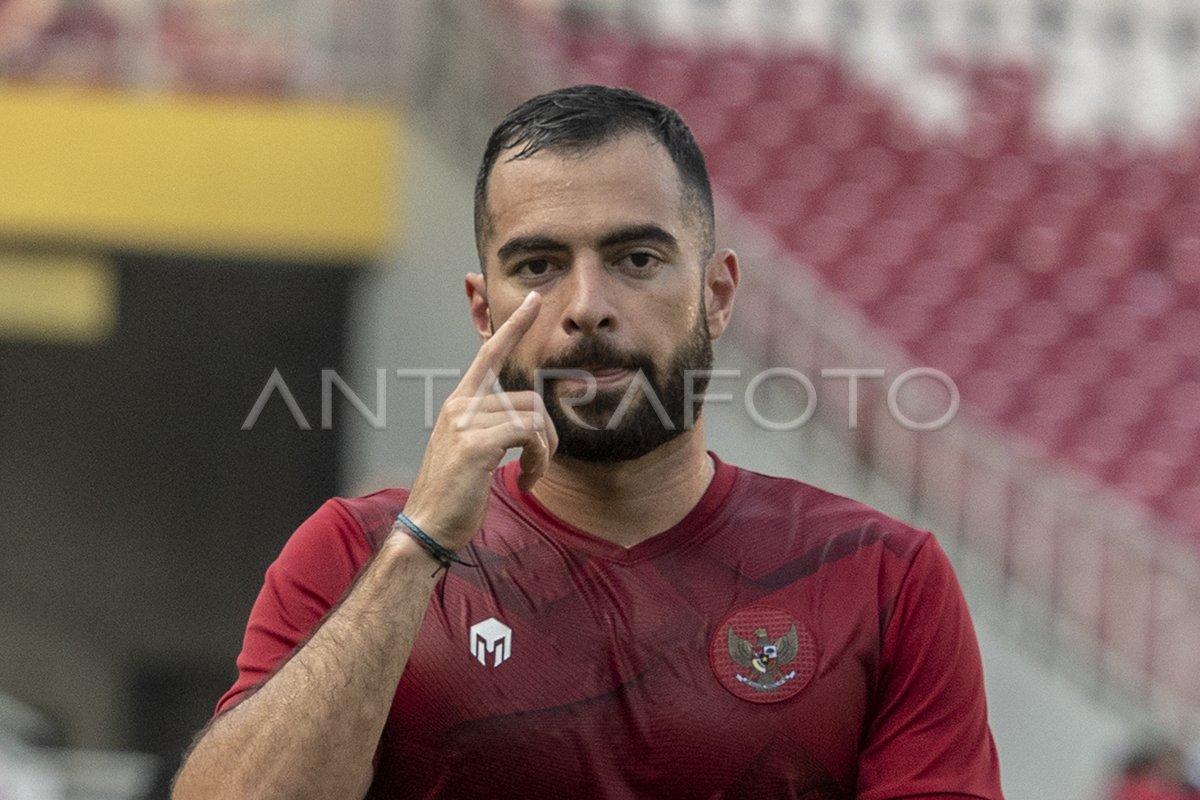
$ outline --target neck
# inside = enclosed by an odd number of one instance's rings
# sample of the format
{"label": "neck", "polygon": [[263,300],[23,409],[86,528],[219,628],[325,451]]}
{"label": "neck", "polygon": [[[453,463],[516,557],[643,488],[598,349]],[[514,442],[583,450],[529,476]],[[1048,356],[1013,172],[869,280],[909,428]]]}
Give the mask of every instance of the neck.
{"label": "neck", "polygon": [[533,489],[534,496],[547,510],[570,525],[626,547],[630,547],[668,529],[683,519],[703,496],[714,474],[714,466],[706,451],[702,418],[694,428],[639,459],[608,464],[600,464],[556,457],[547,472]]}

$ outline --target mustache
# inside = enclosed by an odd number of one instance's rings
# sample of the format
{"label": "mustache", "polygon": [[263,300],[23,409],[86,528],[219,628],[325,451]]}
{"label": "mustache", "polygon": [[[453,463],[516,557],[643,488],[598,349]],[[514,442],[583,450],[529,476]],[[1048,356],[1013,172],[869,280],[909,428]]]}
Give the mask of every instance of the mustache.
{"label": "mustache", "polygon": [[579,342],[540,365],[539,370],[597,370],[616,369],[641,370],[649,376],[654,375],[654,362],[647,354],[633,351],[621,351],[602,339],[590,338]]}

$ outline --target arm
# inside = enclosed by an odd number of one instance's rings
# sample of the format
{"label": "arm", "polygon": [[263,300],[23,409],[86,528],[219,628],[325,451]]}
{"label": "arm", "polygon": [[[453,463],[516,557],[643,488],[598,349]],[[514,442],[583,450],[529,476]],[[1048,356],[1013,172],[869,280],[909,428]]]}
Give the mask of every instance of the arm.
{"label": "arm", "polygon": [[230,797],[357,798],[364,796],[372,778],[372,761],[391,701],[425,611],[434,579],[429,576],[437,564],[411,540],[391,535],[340,604],[308,640],[259,690],[214,720],[197,743],[177,777],[173,797],[177,800]]}
{"label": "arm", "polygon": [[[311,636],[256,692],[220,716],[202,733],[178,774],[173,793],[174,800],[212,800],[254,798],[314,798],[334,800],[364,797],[371,783],[373,758],[395,693],[428,604],[437,563],[403,531],[393,530],[359,577]],[[447,547],[457,550],[468,543],[483,522],[491,474],[509,447],[522,447],[523,483],[530,487],[546,468],[558,440],[539,397],[531,392],[481,395],[480,385],[489,386],[500,366],[538,314],[539,304],[534,294],[489,339],[441,411],[405,509],[408,516]]]}
{"label": "arm", "polygon": [[969,612],[947,557],[931,536],[915,554],[902,582],[883,637],[880,681],[860,760],[858,800],[894,800],[898,798],[959,798],[975,800],[1002,800],[996,751],[988,725],[981,659]]}

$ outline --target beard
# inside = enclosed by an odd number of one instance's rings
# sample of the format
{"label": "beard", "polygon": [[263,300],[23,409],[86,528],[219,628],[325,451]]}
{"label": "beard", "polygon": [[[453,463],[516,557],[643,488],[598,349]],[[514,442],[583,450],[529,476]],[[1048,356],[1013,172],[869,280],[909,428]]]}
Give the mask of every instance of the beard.
{"label": "beard", "polygon": [[[506,361],[498,379],[506,391],[539,391],[560,440],[555,454],[590,463],[613,463],[640,458],[681,435],[699,419],[714,357],[703,308],[698,319],[685,338],[678,344],[661,370],[646,352],[621,352],[600,337],[589,337],[529,373]],[[563,390],[561,371],[580,373],[571,377],[581,378],[588,373],[614,369],[630,370],[634,375],[632,381],[621,388],[595,388],[594,396],[586,401]],[[691,379],[691,406],[688,410],[687,383]]]}

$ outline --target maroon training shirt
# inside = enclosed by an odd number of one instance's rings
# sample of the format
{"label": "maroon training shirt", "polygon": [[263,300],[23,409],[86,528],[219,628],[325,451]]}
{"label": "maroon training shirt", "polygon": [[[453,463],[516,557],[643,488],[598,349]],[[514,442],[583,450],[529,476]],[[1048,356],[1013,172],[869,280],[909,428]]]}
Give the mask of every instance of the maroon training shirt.
{"label": "maroon training shirt", "polygon": [[[516,487],[517,463],[496,470],[484,528],[462,555],[479,568],[452,567],[441,598],[434,592],[379,746],[370,798],[446,797],[689,798],[1001,798],[997,757],[988,727],[979,653],[968,613],[949,563],[933,537],[858,503],[788,479],[768,477],[721,463],[705,496],[678,526],[628,549],[565,525]],[[390,528],[407,495],[400,489],[359,498],[331,500],[299,528],[273,564],[250,617],[236,683],[217,706],[223,712],[267,679],[338,600]]]}

